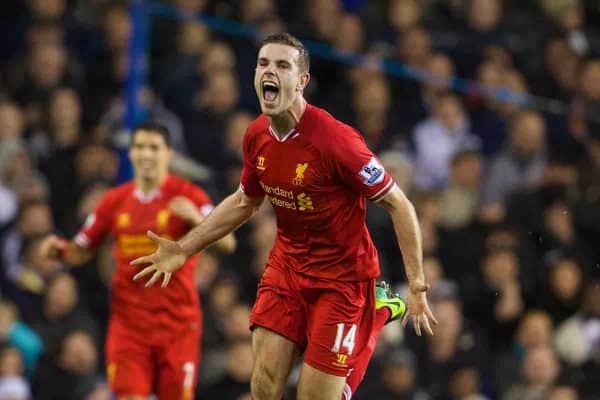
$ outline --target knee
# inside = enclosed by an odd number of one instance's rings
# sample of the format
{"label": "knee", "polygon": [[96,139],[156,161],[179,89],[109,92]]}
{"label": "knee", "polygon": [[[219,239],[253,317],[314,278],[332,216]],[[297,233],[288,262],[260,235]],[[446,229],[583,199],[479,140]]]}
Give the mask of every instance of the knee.
{"label": "knee", "polygon": [[254,365],[251,382],[251,392],[254,400],[279,400],[283,394],[285,379],[277,370],[274,366],[268,364],[257,360]]}

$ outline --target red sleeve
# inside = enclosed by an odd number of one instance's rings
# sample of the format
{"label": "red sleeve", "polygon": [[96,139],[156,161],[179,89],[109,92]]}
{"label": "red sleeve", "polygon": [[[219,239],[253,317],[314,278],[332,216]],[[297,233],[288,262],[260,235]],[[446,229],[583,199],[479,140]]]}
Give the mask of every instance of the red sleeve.
{"label": "red sleeve", "polygon": [[190,184],[185,196],[189,198],[199,209],[202,215],[205,217],[215,208],[208,194],[201,188],[197,186]]}
{"label": "red sleeve", "polygon": [[110,230],[113,219],[114,201],[114,192],[108,191],[100,200],[94,212],[87,217],[85,222],[79,233],[75,236],[74,241],[80,246],[86,249],[94,249],[99,246],[105,236]]}
{"label": "red sleeve", "polygon": [[240,181],[240,188],[247,196],[254,197],[260,197],[264,195],[264,192],[260,184],[256,169],[260,167],[258,157],[252,149],[252,137],[250,129],[249,127],[243,139],[243,166]]}
{"label": "red sleeve", "polygon": [[370,151],[361,135],[353,129],[346,126],[342,126],[340,131],[331,147],[332,151],[332,160],[337,174],[344,183],[360,194],[368,199],[376,202],[380,200],[394,188],[395,184],[393,179],[385,170],[380,160]]}

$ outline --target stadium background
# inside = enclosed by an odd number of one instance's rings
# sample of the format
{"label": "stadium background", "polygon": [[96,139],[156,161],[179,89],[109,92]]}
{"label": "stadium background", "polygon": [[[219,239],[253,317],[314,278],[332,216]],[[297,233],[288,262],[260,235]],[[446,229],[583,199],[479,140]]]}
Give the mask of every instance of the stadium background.
{"label": "stadium background", "polygon": [[[129,4],[110,0],[3,0],[0,43],[0,399],[59,399],[108,399],[102,363],[112,261],[108,243],[89,265],[69,272],[60,264],[43,262],[37,253],[40,237],[52,231],[72,236],[107,187],[127,177],[129,170],[120,162],[129,127],[148,116],[168,125],[175,136],[175,171],[203,185],[217,201],[239,185],[241,139],[246,125],[258,112],[252,81],[257,41],[265,33],[287,30],[306,40],[313,55],[308,100],[358,128],[416,205],[422,227],[426,277],[432,284],[430,298],[440,323],[434,338],[421,339],[394,323],[384,330],[370,370],[356,399],[548,399],[600,399],[600,55],[600,2],[592,0],[388,0],[304,0],[169,0]],[[208,251],[199,263],[196,278],[205,313],[199,399],[247,399],[252,354],[246,325],[256,286],[275,232],[273,216],[267,207],[237,233],[240,245],[234,256],[220,257]],[[372,206],[367,220],[380,253],[384,277],[402,291],[404,276],[390,221],[382,210]]]}

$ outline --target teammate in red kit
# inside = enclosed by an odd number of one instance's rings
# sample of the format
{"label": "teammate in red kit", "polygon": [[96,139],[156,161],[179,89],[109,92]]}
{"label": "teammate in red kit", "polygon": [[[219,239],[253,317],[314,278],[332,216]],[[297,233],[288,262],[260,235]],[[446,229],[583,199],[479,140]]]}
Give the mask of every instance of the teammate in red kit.
{"label": "teammate in red kit", "polygon": [[[101,199],[94,213],[90,215],[81,231],[69,242],[56,236],[49,236],[44,243],[44,253],[49,257],[61,259],[67,264],[76,266],[88,261],[93,252],[108,234],[114,238],[114,255],[118,263],[113,277],[111,295],[111,311],[106,346],[107,371],[110,387],[120,400],[142,400],[154,393],[161,399],[193,399],[198,368],[198,358],[201,335],[201,312],[194,279],[194,271],[198,256],[192,257],[186,261],[168,289],[155,288],[148,290],[132,280],[135,270],[129,263],[135,258],[153,251],[157,247],[145,234],[150,229],[165,237],[178,240],[214,208],[208,196],[201,188],[167,173],[171,157],[170,136],[167,128],[157,124],[147,123],[137,128],[132,134],[129,154],[134,170],[134,179],[107,192]],[[223,250],[230,252],[235,248],[235,238],[230,234],[216,244]]]}
{"label": "teammate in red kit", "polygon": [[243,144],[244,163],[239,190],[221,202],[203,222],[180,240],[173,241],[148,233],[158,245],[156,253],[134,260],[133,265],[148,265],[134,279],[153,274],[146,285],[151,286],[162,277],[163,287],[188,258],[249,220],[267,195],[277,216],[277,237],[260,284],[250,323],[253,330],[253,347],[255,358],[251,387],[253,400],[280,400],[294,359],[303,352],[303,363],[298,388],[298,400],[349,400],[362,379],[372,353],[377,335],[385,323],[404,314],[404,303],[399,299],[386,299],[376,293],[375,279],[380,273],[376,252],[365,223],[366,199],[380,203],[389,211],[402,253],[409,282],[408,309],[418,335],[422,329],[433,335],[430,323],[436,322],[427,304],[418,222],[413,207],[366,145],[357,131],[335,119],[325,111],[306,103],[302,93],[309,80],[309,56],[303,45],[290,34],[276,34],[266,38],[260,45],[254,81],[263,114],[248,127]]}

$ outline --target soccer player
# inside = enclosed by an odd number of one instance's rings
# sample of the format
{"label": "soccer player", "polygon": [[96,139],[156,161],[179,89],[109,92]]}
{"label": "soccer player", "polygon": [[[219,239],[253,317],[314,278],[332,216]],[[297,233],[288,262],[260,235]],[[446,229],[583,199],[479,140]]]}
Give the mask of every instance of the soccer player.
{"label": "soccer player", "polygon": [[426,300],[427,285],[423,273],[420,233],[414,208],[366,145],[357,131],[335,119],[325,111],[307,103],[302,93],[309,81],[309,56],[302,43],[289,34],[275,34],[264,39],[259,48],[254,83],[263,113],[248,128],[243,141],[244,160],[240,188],[218,205],[202,223],[178,241],[162,238],[151,232],[147,233],[158,245],[156,252],[132,262],[136,265],[148,265],[136,275],[135,280],[152,273],[146,285],[151,286],[162,277],[162,286],[167,285],[174,271],[184,264],[186,258],[236,229],[253,215],[267,196],[275,211],[277,219],[277,237],[259,286],[250,322],[255,360],[251,388],[253,400],[281,400],[285,383],[296,356],[303,352],[303,364],[298,386],[298,400],[349,400],[365,372],[377,335],[385,323],[404,314],[404,303],[376,295],[375,278],[380,274],[376,250],[365,225],[365,199],[378,202],[389,211],[402,253],[409,284],[408,307],[417,335],[423,330],[432,335],[431,323],[436,322]]}
{"label": "soccer player", "polygon": [[[52,235],[45,239],[44,252],[48,257],[59,259],[71,266],[84,264],[107,235],[114,237],[114,254],[118,264],[112,280],[111,309],[106,345],[107,373],[110,387],[120,400],[142,400],[154,393],[161,399],[193,399],[198,368],[198,358],[201,335],[201,311],[194,280],[194,270],[198,260],[195,255],[182,264],[182,270],[169,288],[145,290],[142,285],[131,280],[136,270],[128,263],[135,258],[153,251],[157,247],[144,233],[150,229],[167,238],[178,239],[199,223],[213,208],[209,197],[201,188],[167,173],[172,153],[169,130],[160,124],[147,123],[138,127],[132,134],[129,155],[134,169],[134,179],[108,191],[101,199],[94,213],[89,216],[83,228],[71,241]],[[216,244],[224,251],[233,251],[236,244],[233,235],[227,235]]]}

